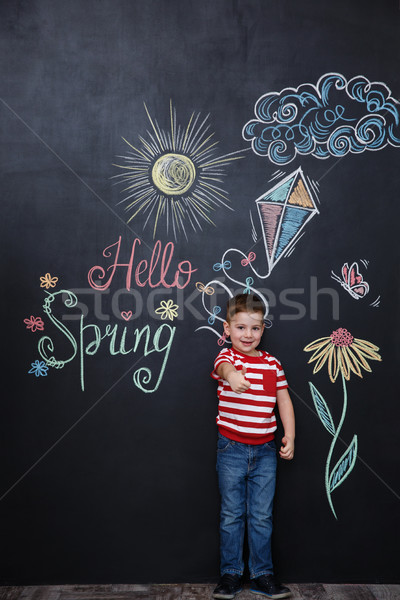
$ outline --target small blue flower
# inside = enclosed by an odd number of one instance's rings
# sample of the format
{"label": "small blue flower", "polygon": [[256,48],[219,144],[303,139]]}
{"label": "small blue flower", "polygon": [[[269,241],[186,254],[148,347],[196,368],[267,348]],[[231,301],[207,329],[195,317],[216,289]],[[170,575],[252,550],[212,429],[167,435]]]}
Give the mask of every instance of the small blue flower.
{"label": "small blue flower", "polygon": [[27,372],[30,374],[35,374],[36,377],[43,376],[47,376],[48,366],[47,367],[44,361],[42,361],[36,360],[35,362],[31,363],[31,367],[33,367]]}

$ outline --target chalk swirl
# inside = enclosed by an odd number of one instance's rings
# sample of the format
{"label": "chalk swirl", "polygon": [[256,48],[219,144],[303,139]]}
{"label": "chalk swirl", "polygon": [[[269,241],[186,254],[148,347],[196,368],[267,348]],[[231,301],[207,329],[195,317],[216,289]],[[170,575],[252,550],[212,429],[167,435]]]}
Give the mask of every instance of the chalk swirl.
{"label": "chalk swirl", "polygon": [[322,76],[315,86],[307,83],[296,88],[287,88],[279,92],[270,92],[259,98],[255,105],[255,118],[246,123],[242,132],[243,138],[251,143],[253,151],[260,156],[266,156],[276,164],[281,165],[291,162],[298,154],[305,155],[310,154],[317,158],[324,159],[330,156],[343,156],[349,152],[360,153],[366,150],[379,150],[390,144],[396,147],[400,147],[400,119],[399,102],[391,96],[391,90],[382,82],[371,82],[362,76],[357,76],[347,81],[343,75],[336,73],[329,73]]}

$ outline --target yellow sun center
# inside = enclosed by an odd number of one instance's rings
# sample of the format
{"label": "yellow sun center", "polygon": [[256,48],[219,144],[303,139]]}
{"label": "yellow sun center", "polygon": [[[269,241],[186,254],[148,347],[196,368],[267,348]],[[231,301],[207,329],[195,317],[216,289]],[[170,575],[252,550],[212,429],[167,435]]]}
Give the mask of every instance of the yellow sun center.
{"label": "yellow sun center", "polygon": [[155,186],[162,192],[169,195],[181,195],[188,191],[195,181],[196,175],[196,170],[194,165],[190,158],[181,154],[169,153],[163,155],[157,159],[152,168],[152,179]]}

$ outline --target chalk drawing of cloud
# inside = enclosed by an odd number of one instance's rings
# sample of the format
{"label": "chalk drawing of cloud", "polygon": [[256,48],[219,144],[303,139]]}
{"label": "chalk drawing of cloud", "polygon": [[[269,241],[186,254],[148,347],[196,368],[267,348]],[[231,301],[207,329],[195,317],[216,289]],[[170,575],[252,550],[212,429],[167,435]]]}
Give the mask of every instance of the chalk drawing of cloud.
{"label": "chalk drawing of cloud", "polygon": [[341,157],[349,153],[361,153],[367,150],[377,151],[389,144],[396,147],[400,147],[400,103],[391,96],[391,91],[383,82],[371,82],[361,75],[354,77],[348,81],[343,75],[336,73],[329,73],[322,76],[315,86],[308,83],[300,85],[297,89],[288,87],[280,92],[267,93],[259,98],[255,106],[256,119],[250,120],[244,127],[242,133],[244,139],[251,142],[252,148],[257,155],[266,156],[274,163],[280,165],[290,163],[297,155],[310,155],[323,160],[330,156]]}

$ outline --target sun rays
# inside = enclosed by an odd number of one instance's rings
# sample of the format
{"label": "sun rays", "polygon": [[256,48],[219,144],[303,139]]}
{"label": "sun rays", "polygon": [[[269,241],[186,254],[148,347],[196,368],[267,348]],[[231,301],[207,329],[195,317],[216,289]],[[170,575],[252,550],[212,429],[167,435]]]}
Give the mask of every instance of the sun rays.
{"label": "sun rays", "polygon": [[226,166],[232,162],[244,158],[242,150],[216,157],[216,147],[218,143],[210,129],[209,115],[202,119],[200,113],[192,113],[186,128],[177,123],[176,112],[170,101],[170,131],[163,130],[151,116],[146,106],[145,110],[151,127],[146,133],[146,137],[138,136],[139,142],[136,147],[123,138],[129,148],[125,156],[119,156],[123,164],[114,164],[123,171],[114,177],[127,186],[121,191],[126,195],[118,204],[124,204],[128,224],[140,214],[144,220],[143,229],[151,226],[154,239],[161,222],[165,225],[168,234],[171,229],[176,240],[182,232],[188,240],[188,230],[199,231],[205,222],[214,225],[210,214],[222,206],[230,209],[228,193],[222,186]]}

